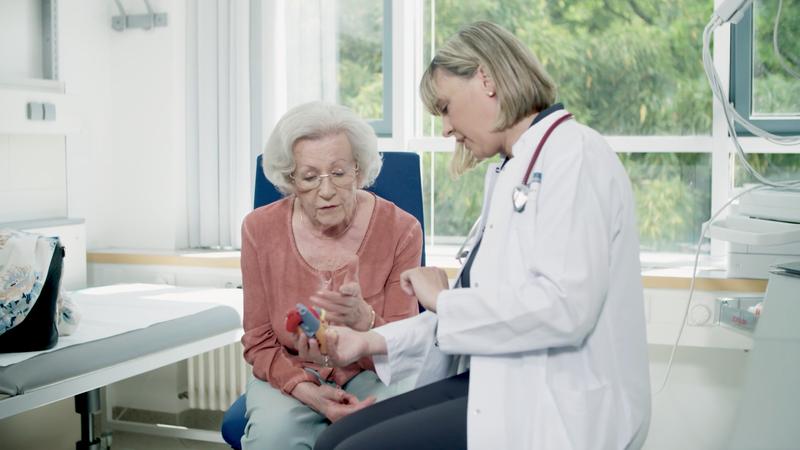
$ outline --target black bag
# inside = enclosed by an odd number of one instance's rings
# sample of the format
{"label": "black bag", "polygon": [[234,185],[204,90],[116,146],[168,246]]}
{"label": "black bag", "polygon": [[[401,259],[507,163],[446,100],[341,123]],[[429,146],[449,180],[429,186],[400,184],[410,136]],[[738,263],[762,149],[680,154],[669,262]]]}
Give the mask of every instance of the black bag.
{"label": "black bag", "polygon": [[39,296],[34,305],[20,324],[0,335],[0,353],[22,352],[47,350],[55,346],[58,340],[57,319],[57,303],[60,287],[63,264],[63,259],[65,255],[64,248],[60,245],[56,245],[45,282]]}

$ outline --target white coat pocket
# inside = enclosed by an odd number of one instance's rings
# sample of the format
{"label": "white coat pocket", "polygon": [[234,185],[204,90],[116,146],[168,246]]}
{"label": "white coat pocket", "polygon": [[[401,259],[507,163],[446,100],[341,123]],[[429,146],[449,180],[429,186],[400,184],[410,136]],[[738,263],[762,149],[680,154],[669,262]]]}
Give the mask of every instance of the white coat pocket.
{"label": "white coat pocket", "polygon": [[606,384],[586,390],[578,390],[550,387],[551,394],[560,416],[561,424],[552,424],[563,428],[572,443],[572,448],[576,450],[593,449],[615,449],[615,437],[611,435],[613,428],[608,427],[608,423],[617,421],[618,411],[614,411],[612,397],[612,390]]}

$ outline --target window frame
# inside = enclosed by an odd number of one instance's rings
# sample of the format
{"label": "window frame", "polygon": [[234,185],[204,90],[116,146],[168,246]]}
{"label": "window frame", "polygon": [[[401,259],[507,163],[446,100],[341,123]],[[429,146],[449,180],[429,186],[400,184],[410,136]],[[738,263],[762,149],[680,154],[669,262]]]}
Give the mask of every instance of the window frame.
{"label": "window frame", "polygon": [[65,93],[65,83],[60,79],[59,58],[59,48],[58,17],[59,5],[58,0],[32,0],[40,2],[41,14],[40,18],[41,26],[42,48],[42,72],[41,77],[20,78],[0,76],[0,89],[17,89],[44,92]]}
{"label": "window frame", "polygon": [[392,93],[393,81],[393,45],[392,0],[383,0],[383,33],[382,56],[382,72],[383,84],[382,107],[382,118],[378,120],[370,120],[369,123],[373,128],[378,137],[385,138],[393,136],[393,97]]}
{"label": "window frame", "polygon": [[[391,49],[384,52],[384,57],[391,55],[391,69],[384,69],[384,82],[391,81],[391,85],[385,85],[384,95],[393,93],[394,102],[384,102],[384,108],[391,104],[391,135],[382,134],[378,142],[379,150],[401,150],[415,152],[421,155],[425,152],[453,152],[454,138],[425,136],[423,132],[424,111],[417,90],[417,85],[426,65],[423,60],[424,0],[383,0],[392,5],[383,11],[392,13],[391,19],[385,19],[385,25],[391,24],[394,32],[386,35],[384,47],[391,42]],[[604,136],[612,148],[618,153],[644,153],[659,152],[682,153],[709,153],[711,157],[711,213],[716,212],[730,198],[734,191],[733,169],[735,149],[729,137],[722,107],[714,100],[711,107],[712,123],[708,134],[683,136],[663,135]],[[734,77],[735,68],[731,61],[735,58],[732,28],[723,27],[715,31],[713,54],[713,60],[725,88]],[[739,141],[745,152],[772,153],[800,153],[800,146],[789,147],[773,144],[756,137],[742,136]],[[711,238],[710,257],[718,259],[727,255],[728,243]],[[454,253],[452,246],[446,245],[434,250],[434,254]],[[713,0],[714,7],[718,7],[723,0]],[[430,178],[431,174],[422,173],[423,177]],[[724,211],[720,217],[725,217],[729,211]],[[432,216],[429,223],[435,223]]]}
{"label": "window frame", "polygon": [[[800,113],[795,117],[780,117],[760,118],[752,115],[753,71],[753,63],[754,35],[753,16],[754,2],[747,9],[739,23],[731,25],[730,66],[730,82],[729,99],[738,113],[749,120],[755,125],[771,133],[784,136],[800,134]],[[735,132],[743,136],[753,136],[750,132],[737,123]]]}

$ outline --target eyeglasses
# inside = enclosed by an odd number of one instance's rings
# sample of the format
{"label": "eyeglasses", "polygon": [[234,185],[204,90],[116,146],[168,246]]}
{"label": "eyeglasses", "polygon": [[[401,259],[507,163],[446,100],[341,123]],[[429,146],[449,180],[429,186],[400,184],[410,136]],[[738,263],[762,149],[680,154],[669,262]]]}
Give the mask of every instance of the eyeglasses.
{"label": "eyeglasses", "polygon": [[351,187],[356,178],[359,170],[358,165],[354,168],[344,169],[335,169],[329,173],[325,174],[311,174],[297,178],[293,173],[289,175],[299,190],[304,192],[313,190],[320,187],[323,178],[328,178],[336,187],[343,188],[347,188]]}

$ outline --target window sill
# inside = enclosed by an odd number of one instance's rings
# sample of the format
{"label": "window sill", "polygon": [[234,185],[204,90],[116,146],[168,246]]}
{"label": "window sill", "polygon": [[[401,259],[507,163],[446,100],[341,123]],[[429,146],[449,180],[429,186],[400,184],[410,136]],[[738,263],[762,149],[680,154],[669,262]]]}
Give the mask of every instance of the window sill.
{"label": "window sill", "polygon": [[240,269],[240,262],[239,251],[193,250],[160,251],[152,250],[128,249],[98,249],[87,252],[87,262],[97,264],[123,264],[179,266],[236,269]]}
{"label": "window sill", "polygon": [[[151,265],[236,269],[240,268],[238,251],[193,250],[158,251],[131,249],[98,249],[87,252],[87,262],[91,264],[118,264]],[[643,284],[646,289],[665,289],[688,290],[691,282],[693,255],[655,253],[642,253],[642,276]],[[728,292],[744,292],[757,293],[766,291],[767,280],[729,278],[722,262],[703,255],[700,260],[695,289],[699,291]],[[450,278],[455,278],[460,267],[454,257],[458,247],[452,246],[436,246],[426,248],[427,265],[442,267]]]}

